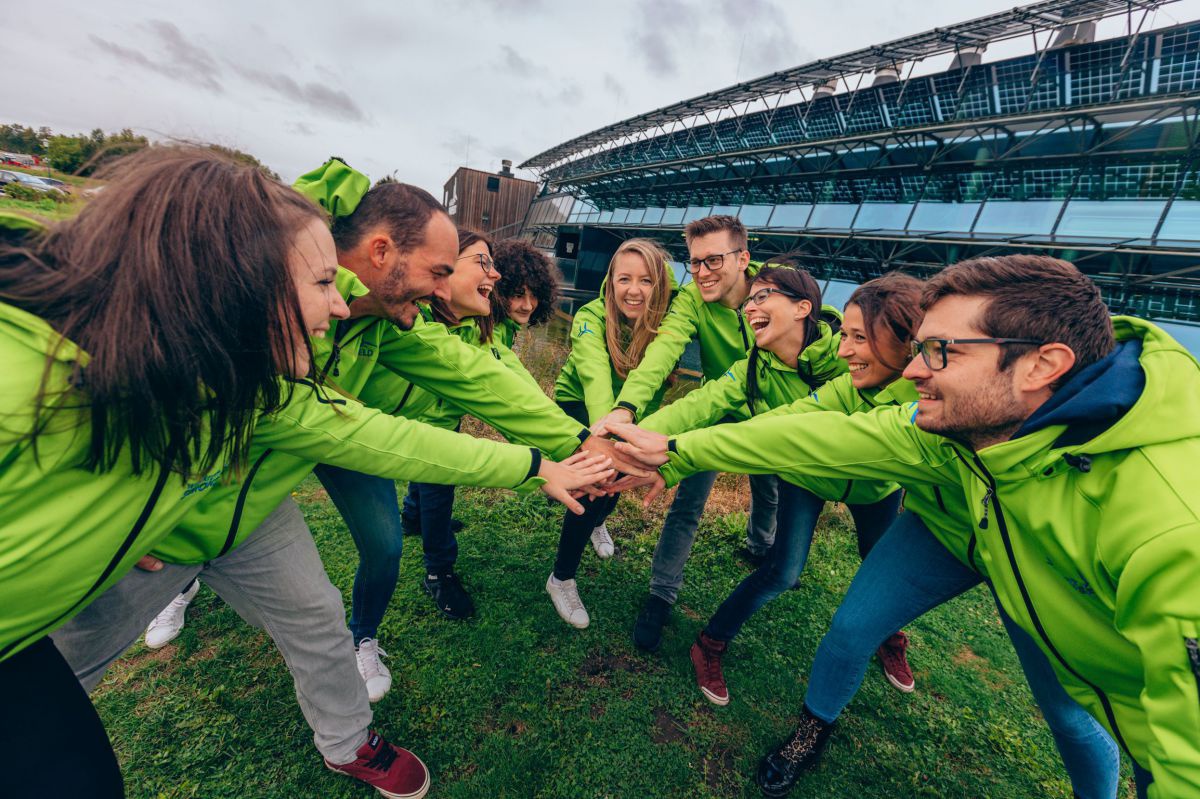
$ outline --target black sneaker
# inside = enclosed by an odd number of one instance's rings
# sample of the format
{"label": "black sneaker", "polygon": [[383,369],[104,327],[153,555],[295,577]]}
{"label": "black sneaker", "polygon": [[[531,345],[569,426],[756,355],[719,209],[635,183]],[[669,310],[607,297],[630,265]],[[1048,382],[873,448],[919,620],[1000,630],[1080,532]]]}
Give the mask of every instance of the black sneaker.
{"label": "black sneaker", "polygon": [[635,644],[639,649],[650,652],[655,652],[660,648],[662,637],[662,630],[669,618],[671,611],[671,605],[660,597],[650,594],[645,601],[636,621],[633,636]]}
{"label": "black sneaker", "polygon": [[769,551],[759,553],[745,546],[740,546],[735,553],[744,561],[756,569],[760,567],[766,562]]}
{"label": "black sneaker", "polygon": [[427,575],[423,580],[423,585],[426,591],[433,599],[439,611],[448,618],[456,620],[462,620],[474,615],[475,609],[472,599],[463,587],[461,582],[456,574],[451,571],[436,575]]}
{"label": "black sneaker", "polygon": [[797,727],[789,738],[760,761],[757,776],[757,782],[764,795],[773,799],[786,796],[791,790],[803,772],[814,767],[819,761],[825,750],[835,725],[827,724],[814,716],[805,707]]}

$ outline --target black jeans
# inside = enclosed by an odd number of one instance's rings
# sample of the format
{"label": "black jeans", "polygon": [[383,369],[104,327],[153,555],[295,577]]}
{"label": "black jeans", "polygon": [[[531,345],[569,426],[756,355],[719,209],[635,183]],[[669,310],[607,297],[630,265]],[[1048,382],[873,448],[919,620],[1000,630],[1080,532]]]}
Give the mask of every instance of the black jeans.
{"label": "black jeans", "polygon": [[0,664],[0,772],[4,795],[32,799],[70,796],[109,799],[125,797],[123,782],[119,766],[102,723],[88,697],[65,660],[47,636]]}
{"label": "black jeans", "polygon": [[[554,576],[560,580],[574,579],[584,550],[590,537],[592,530],[603,522],[616,506],[619,495],[594,499],[586,497],[579,499],[585,510],[581,516],[567,511],[564,516],[554,568]],[[589,422],[585,404],[578,401],[561,401],[557,403],[563,411],[581,424],[587,426]]]}

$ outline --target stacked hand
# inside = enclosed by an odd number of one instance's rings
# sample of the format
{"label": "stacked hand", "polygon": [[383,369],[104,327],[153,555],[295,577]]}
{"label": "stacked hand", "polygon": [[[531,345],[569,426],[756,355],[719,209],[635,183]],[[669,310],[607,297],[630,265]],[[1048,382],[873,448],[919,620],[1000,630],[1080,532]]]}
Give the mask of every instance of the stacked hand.
{"label": "stacked hand", "polygon": [[543,458],[537,475],[546,481],[540,489],[549,496],[561,502],[572,512],[578,515],[584,513],[584,507],[575,498],[581,490],[590,494],[595,490],[600,496],[605,493],[603,489],[598,487],[615,476],[616,472],[612,467],[613,459],[605,455],[595,455],[584,451],[580,451],[561,462],[555,462]]}

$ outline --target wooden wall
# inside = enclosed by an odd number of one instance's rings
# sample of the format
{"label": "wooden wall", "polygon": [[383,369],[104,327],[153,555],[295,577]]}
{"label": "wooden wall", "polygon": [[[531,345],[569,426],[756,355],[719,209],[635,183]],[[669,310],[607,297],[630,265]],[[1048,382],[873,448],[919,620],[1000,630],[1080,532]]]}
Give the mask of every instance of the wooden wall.
{"label": "wooden wall", "polygon": [[[458,169],[445,185],[443,202],[451,211],[451,216],[457,225],[489,233],[504,228],[501,232],[502,236],[510,236],[515,234],[537,192],[537,183],[513,177],[463,167]],[[489,178],[496,190],[488,190]]]}

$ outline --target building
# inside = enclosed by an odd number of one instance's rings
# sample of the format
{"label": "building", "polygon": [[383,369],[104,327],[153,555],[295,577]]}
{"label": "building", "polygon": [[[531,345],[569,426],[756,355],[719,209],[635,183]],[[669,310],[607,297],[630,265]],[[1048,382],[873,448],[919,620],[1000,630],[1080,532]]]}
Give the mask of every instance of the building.
{"label": "building", "polygon": [[[755,257],[798,250],[805,266],[819,277],[859,282],[898,267],[922,275],[968,257],[1013,251],[1046,253],[1071,260],[1095,279],[1114,311],[1185,322],[1200,322],[1200,21],[1150,31],[1142,28],[1162,0],[1048,0],[768,75],[622,121],[558,145],[523,163],[543,180],[543,192],[530,209],[524,235],[555,251],[564,273],[580,291],[594,291],[618,242],[632,236],[655,236],[683,259],[682,226],[715,212],[738,215],[750,230]],[[987,46],[1028,39],[1030,53],[988,62]],[[1123,35],[1095,41],[1096,22],[1120,16]]]}
{"label": "building", "polygon": [[510,160],[503,160],[500,173],[490,173],[461,166],[445,184],[443,202],[455,223],[460,226],[491,234],[497,239],[517,234],[538,188],[537,182],[517,178],[513,175]]}

